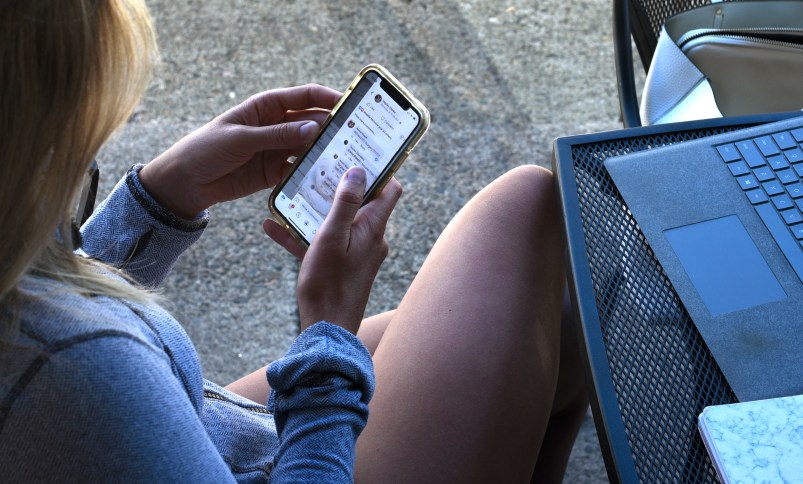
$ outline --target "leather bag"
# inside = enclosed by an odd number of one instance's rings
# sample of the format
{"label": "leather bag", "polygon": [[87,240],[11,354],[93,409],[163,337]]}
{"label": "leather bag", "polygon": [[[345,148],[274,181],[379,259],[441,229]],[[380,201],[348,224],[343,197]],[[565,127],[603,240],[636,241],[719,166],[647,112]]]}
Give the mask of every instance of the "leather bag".
{"label": "leather bag", "polygon": [[641,103],[640,116],[644,125],[704,118],[799,110],[803,109],[803,1],[741,1],[717,3],[690,10],[669,18],[662,29],[647,77]]}

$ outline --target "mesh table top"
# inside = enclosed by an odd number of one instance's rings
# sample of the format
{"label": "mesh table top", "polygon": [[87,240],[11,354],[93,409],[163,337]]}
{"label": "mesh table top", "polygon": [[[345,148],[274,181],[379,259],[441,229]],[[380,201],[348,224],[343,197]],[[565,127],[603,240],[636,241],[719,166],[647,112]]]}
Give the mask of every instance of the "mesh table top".
{"label": "mesh table top", "polygon": [[783,114],[747,118],[690,122],[671,126],[656,126],[558,139],[555,144],[554,168],[560,196],[574,303],[579,315],[581,343],[588,359],[587,373],[594,388],[590,390],[595,420],[609,475],[612,481],[671,482],[718,482],[697,428],[697,418],[705,406],[735,402],[736,398],[609,176],[603,164],[607,158],[698,138],[777,119]]}

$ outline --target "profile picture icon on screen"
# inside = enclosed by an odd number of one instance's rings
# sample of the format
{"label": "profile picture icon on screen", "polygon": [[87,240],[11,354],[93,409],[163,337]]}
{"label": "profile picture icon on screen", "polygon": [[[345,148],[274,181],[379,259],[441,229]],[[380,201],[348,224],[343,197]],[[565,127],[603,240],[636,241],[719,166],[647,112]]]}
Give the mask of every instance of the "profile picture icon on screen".
{"label": "profile picture icon on screen", "polygon": [[382,99],[382,96],[378,94],[374,97],[375,102],[377,103],[381,103]]}

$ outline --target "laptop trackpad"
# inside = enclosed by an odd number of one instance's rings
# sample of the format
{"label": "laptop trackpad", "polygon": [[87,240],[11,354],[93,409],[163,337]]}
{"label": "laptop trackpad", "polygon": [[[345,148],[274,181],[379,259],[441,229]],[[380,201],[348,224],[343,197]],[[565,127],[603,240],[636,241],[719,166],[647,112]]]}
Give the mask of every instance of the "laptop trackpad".
{"label": "laptop trackpad", "polygon": [[666,237],[711,315],[715,316],[783,299],[787,296],[737,216],[732,215],[663,231]]}

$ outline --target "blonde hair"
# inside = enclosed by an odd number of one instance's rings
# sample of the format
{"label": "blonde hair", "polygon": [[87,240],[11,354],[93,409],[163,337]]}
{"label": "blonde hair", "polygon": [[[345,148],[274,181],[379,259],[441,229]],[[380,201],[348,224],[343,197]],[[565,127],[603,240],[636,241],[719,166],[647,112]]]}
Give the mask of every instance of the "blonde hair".
{"label": "blonde hair", "polygon": [[[90,163],[104,142],[130,115],[147,85],[157,56],[156,41],[149,14],[142,0],[5,0],[0,3],[0,188],[0,225],[3,229],[0,239],[0,302],[8,300],[24,274],[33,273],[66,283],[70,289],[86,294],[107,294],[124,297],[143,298],[143,290],[101,275],[96,266],[73,253],[69,243],[71,212]],[[61,225],[61,241],[53,236]]]}

